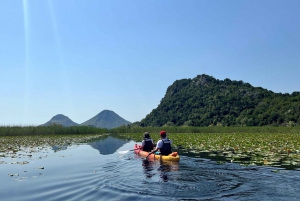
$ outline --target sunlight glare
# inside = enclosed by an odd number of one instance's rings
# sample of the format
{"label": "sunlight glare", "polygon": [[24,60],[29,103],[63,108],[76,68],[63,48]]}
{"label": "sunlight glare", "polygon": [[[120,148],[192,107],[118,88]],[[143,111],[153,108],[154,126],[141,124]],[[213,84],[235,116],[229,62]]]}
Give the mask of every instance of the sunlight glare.
{"label": "sunlight glare", "polygon": [[29,21],[29,13],[28,4],[27,0],[23,0],[23,6],[24,22],[24,26],[25,44],[25,80],[24,99],[24,103],[23,116],[22,125],[23,123],[23,126],[26,121],[25,117],[28,116],[29,108],[29,101],[30,97],[29,86],[30,77],[29,72],[29,39],[30,41],[29,32],[29,26],[30,28]]}
{"label": "sunlight glare", "polygon": [[63,85],[63,89],[64,89],[66,105],[69,106],[71,102],[69,84],[69,78],[66,71],[65,66],[64,58],[63,57],[61,41],[58,30],[57,23],[53,6],[52,0],[48,0],[48,3],[50,11],[53,29],[55,42],[56,47],[59,59],[60,74]]}

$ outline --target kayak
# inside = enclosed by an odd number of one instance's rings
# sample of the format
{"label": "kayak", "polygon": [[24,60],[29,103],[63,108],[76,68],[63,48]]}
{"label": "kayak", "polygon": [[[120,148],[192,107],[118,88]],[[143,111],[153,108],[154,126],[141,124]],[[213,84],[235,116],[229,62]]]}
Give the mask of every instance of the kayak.
{"label": "kayak", "polygon": [[[148,158],[150,160],[157,160],[168,161],[172,161],[179,162],[180,158],[180,157],[177,152],[172,152],[172,153],[166,156],[162,155],[150,154]],[[141,145],[139,145],[135,144],[134,147],[134,151],[135,153],[140,155],[146,157],[148,156],[149,152],[144,151],[141,149]]]}

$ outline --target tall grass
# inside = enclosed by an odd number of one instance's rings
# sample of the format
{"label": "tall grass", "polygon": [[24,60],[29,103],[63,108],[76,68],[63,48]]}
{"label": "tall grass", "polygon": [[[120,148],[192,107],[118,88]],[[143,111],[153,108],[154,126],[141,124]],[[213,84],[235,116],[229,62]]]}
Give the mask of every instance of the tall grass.
{"label": "tall grass", "polygon": [[217,126],[211,127],[188,127],[184,126],[178,127],[179,126],[169,127],[137,127],[124,126],[113,129],[110,129],[109,132],[112,133],[141,133],[141,134],[147,131],[147,132],[154,133],[158,133],[162,130],[164,130],[169,133],[300,133],[300,126],[290,127],[277,127],[273,126],[251,127],[215,127]]}
{"label": "tall grass", "polygon": [[58,135],[67,134],[99,134],[108,133],[107,129],[93,127],[85,126],[81,126],[63,127],[62,125],[52,124],[54,125],[46,126],[1,126],[0,129],[0,136],[13,136],[34,135],[47,135],[60,134]]}
{"label": "tall grass", "polygon": [[164,130],[168,133],[296,133],[300,134],[300,126],[292,127],[276,127],[272,126],[254,127],[175,127],[152,127],[122,126],[117,128],[111,129],[99,128],[87,126],[81,126],[63,127],[62,125],[55,124],[48,126],[0,126],[0,136],[10,136],[43,135],[47,135],[60,134],[58,135],[67,134],[95,134],[114,133],[118,134],[125,133],[137,133],[142,134],[147,131],[153,134],[158,133],[162,130]]}

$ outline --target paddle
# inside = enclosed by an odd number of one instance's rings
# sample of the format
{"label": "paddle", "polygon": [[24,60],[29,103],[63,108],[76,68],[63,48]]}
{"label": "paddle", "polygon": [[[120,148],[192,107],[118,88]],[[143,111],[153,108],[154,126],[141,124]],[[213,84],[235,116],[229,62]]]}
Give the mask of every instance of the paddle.
{"label": "paddle", "polygon": [[148,161],[148,157],[152,154],[156,155],[155,154],[151,152],[145,157],[147,158],[142,158]]}
{"label": "paddle", "polygon": [[145,158],[141,158],[143,159],[143,163],[148,164],[149,164],[149,162],[148,157],[153,153],[150,152]]}
{"label": "paddle", "polygon": [[140,149],[138,148],[136,149],[130,150],[118,151],[119,154],[125,154],[131,151],[138,150]]}
{"label": "paddle", "polygon": [[150,152],[145,158],[145,160],[149,161],[148,160],[148,157],[153,153]]}

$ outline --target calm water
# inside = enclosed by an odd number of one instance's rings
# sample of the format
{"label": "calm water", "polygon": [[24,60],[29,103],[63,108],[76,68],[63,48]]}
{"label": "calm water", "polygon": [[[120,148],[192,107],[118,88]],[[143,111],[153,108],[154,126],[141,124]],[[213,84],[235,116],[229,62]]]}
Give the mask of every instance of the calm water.
{"label": "calm water", "polygon": [[122,154],[118,152],[132,149],[135,142],[109,137],[103,140],[85,144],[50,148],[29,156],[20,154],[18,158],[1,158],[0,163],[0,201],[7,201],[58,200],[184,200],[284,200],[300,200],[300,170],[288,170],[271,167],[243,166],[233,163],[218,164],[212,160],[182,156],[180,163],[168,163],[162,164],[158,162],[146,163],[132,152]]}

